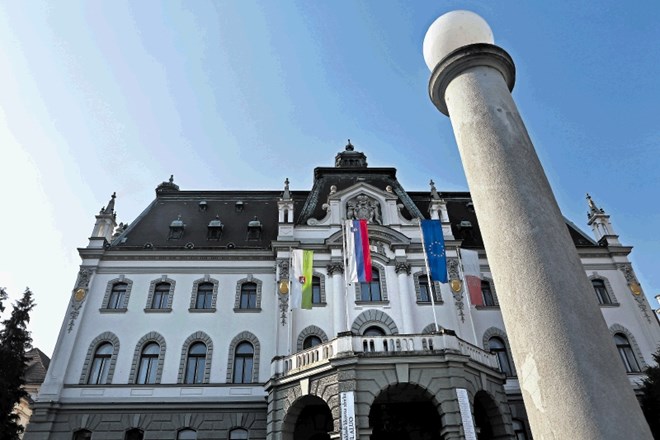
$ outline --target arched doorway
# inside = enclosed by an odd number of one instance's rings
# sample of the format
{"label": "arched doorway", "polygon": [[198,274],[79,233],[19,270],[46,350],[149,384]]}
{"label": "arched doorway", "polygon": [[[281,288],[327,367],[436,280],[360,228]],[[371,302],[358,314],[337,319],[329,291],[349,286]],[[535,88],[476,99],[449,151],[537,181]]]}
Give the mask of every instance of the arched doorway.
{"label": "arched doorway", "polygon": [[[312,395],[308,395],[299,399],[290,407],[286,417],[284,430],[285,434],[283,438],[294,440],[330,440],[330,432],[334,432],[334,426],[332,414],[326,402],[320,398]],[[285,431],[289,431],[288,435]]]}
{"label": "arched doorway", "polygon": [[440,438],[440,432],[442,427],[441,420],[437,405],[430,394],[421,387],[410,384],[397,384],[389,387],[380,393],[371,406],[369,417],[369,424],[372,429],[371,440],[430,440]]}
{"label": "arched doorway", "polygon": [[499,410],[496,404],[490,395],[484,391],[480,391],[476,393],[474,400],[474,417],[478,440],[494,440],[508,438],[504,426],[503,420]]}

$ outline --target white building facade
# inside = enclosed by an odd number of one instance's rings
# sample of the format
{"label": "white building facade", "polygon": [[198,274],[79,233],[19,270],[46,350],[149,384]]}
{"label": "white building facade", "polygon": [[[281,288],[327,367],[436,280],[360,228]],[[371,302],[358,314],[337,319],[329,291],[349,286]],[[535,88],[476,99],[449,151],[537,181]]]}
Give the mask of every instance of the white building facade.
{"label": "white building facade", "polygon": [[[350,144],[335,157],[335,166],[314,169],[314,185],[309,191],[290,191],[286,181],[284,191],[183,191],[171,180],[158,186],[153,203],[130,225],[116,224],[113,199],[99,214],[88,246],[79,250],[82,261],[58,342],[26,436],[30,439],[263,439],[275,440],[366,439],[532,439],[489,267],[469,193],[439,193],[433,184],[428,192],[406,192],[398,182],[395,168],[368,168],[366,157]],[[660,340],[660,326],[627,257],[632,248],[620,244],[607,215],[589,197],[589,221],[595,241],[570,222],[566,223],[594,289],[575,295],[595,295],[633,386],[637,388]],[[345,283],[342,222],[351,219],[368,219],[374,279],[370,284]],[[290,311],[288,289],[290,254],[293,247],[314,250],[313,309]],[[442,220],[450,283],[427,282],[419,223],[420,217]],[[463,279],[461,249],[478,251],[482,296],[470,297]]]}

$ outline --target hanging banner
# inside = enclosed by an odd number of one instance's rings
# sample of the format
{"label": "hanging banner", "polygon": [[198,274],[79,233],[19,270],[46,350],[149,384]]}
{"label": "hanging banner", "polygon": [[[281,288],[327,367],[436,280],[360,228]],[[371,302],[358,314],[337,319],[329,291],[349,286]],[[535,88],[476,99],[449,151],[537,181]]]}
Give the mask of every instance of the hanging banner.
{"label": "hanging banner", "polygon": [[347,392],[340,392],[341,426],[341,440],[357,440],[355,414],[354,391],[349,391]]}
{"label": "hanging banner", "polygon": [[460,413],[464,432],[465,440],[477,440],[476,433],[472,416],[469,398],[467,390],[462,388],[457,388],[456,392],[458,400]]}

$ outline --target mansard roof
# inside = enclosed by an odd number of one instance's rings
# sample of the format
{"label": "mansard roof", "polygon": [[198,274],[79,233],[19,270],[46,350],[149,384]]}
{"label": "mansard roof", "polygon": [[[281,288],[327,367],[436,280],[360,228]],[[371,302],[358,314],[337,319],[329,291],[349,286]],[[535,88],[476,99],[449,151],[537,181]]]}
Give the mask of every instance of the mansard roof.
{"label": "mansard roof", "polygon": [[[214,191],[181,191],[171,177],[169,181],[161,183],[156,190],[156,198],[139,217],[114,240],[111,247],[117,249],[208,249],[246,249],[265,250],[270,248],[271,242],[277,240],[278,230],[278,202],[283,196],[283,192],[274,190],[256,191],[250,190]],[[346,190],[360,183],[392,194],[398,198],[397,204],[402,205],[401,214],[405,219],[429,218],[430,191],[417,191],[407,192],[398,181],[395,168],[369,168],[364,153],[355,152],[350,142],[345,151],[337,155],[335,167],[317,167],[314,171],[314,183],[310,191],[288,191],[294,206],[294,224],[307,226],[310,219],[321,220],[326,216],[325,206],[330,195]],[[438,196],[446,201],[449,219],[454,237],[462,241],[462,246],[469,248],[484,248],[477,219],[469,192],[440,192]],[[595,242],[567,220],[567,227],[576,246],[598,246]],[[254,234],[248,234],[248,225],[256,220],[262,225],[256,239]],[[209,225],[218,220],[222,223],[221,234],[210,234]]]}

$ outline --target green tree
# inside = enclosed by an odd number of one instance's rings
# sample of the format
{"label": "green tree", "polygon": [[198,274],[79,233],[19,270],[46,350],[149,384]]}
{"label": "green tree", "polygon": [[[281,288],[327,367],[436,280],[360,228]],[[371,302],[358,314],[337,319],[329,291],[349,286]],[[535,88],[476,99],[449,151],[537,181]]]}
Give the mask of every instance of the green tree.
{"label": "green tree", "polygon": [[[0,332],[0,440],[17,440],[24,429],[17,423],[18,417],[13,411],[15,405],[23,397],[27,397],[27,393],[23,388],[25,371],[27,359],[25,355],[31,347],[32,338],[27,330],[27,325],[30,319],[29,314],[35,305],[32,292],[27,287],[22,298],[15,303],[10,317],[2,321],[2,328]],[[0,289],[0,313],[6,309],[3,303],[8,297],[5,289]]]}
{"label": "green tree", "polygon": [[653,435],[655,439],[660,439],[660,346],[657,351],[653,356],[656,365],[648,367],[644,371],[647,376],[643,381],[641,389],[642,393],[641,400],[642,409]]}

